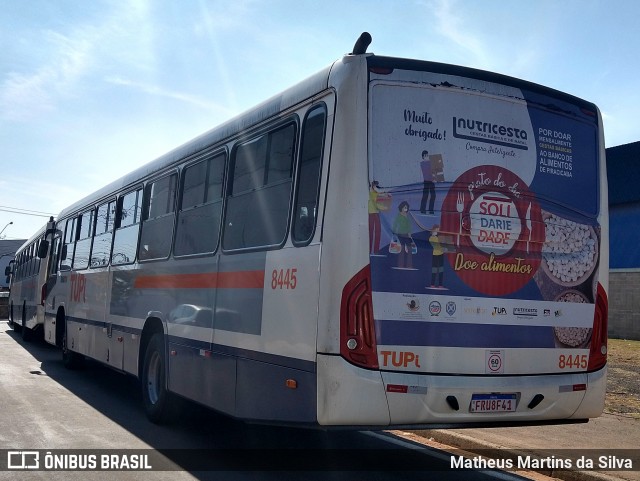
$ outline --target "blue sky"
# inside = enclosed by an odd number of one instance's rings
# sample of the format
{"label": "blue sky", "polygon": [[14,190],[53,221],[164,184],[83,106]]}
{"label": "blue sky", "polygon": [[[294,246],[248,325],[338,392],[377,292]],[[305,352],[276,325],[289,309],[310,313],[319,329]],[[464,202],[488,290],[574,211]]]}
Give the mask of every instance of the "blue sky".
{"label": "blue sky", "polygon": [[0,178],[0,229],[12,222],[0,236],[26,239],[47,220],[38,214],[57,213],[70,203],[305,78],[350,51],[361,31],[370,31],[374,40],[368,51],[378,54],[432,60],[494,71],[550,86],[596,103],[604,115],[606,147],[640,141],[639,34],[640,3],[635,0],[399,0],[395,1],[215,0],[3,0],[0,15],[0,148],[2,171]]}

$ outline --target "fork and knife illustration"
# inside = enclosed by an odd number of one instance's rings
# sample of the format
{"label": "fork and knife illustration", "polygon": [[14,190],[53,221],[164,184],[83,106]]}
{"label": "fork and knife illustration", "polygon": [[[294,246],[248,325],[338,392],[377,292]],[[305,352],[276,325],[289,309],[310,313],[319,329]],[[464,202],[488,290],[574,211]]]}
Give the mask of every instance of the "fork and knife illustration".
{"label": "fork and knife illustration", "polygon": [[459,247],[460,245],[460,239],[462,228],[462,219],[464,208],[464,193],[462,192],[458,192],[457,200],[456,205],[456,209],[459,214],[459,232],[458,232],[456,245]]}

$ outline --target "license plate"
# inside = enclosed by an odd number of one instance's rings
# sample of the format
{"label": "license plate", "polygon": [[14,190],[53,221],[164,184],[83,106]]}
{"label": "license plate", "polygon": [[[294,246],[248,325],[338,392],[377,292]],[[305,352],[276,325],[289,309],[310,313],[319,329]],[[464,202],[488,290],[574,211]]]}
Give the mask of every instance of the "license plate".
{"label": "license plate", "polygon": [[506,412],[512,412],[516,411],[516,393],[511,393],[509,394],[473,394],[470,407],[470,412],[481,413]]}

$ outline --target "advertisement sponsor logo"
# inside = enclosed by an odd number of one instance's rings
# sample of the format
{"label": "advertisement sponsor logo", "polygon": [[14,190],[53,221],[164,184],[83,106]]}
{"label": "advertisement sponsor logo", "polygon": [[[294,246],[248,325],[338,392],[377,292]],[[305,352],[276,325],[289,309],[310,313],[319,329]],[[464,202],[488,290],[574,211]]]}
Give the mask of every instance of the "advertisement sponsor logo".
{"label": "advertisement sponsor logo", "polygon": [[492,312],[492,316],[503,316],[507,315],[507,309],[504,307],[494,307]]}
{"label": "advertisement sponsor logo", "polygon": [[446,312],[449,316],[453,316],[455,313],[457,309],[456,303],[453,301],[448,301],[445,307],[446,311]]}
{"label": "advertisement sponsor logo", "polygon": [[417,296],[409,294],[403,294],[402,304],[402,308],[399,312],[399,316],[401,319],[414,320],[425,318],[421,308],[421,303]]}
{"label": "advertisement sponsor logo", "polygon": [[432,317],[433,316],[439,316],[442,310],[442,307],[439,301],[431,301],[429,305],[429,311]]}
{"label": "advertisement sponsor logo", "polygon": [[478,307],[465,307],[464,309],[464,313],[467,314],[483,315],[487,313],[487,309],[486,308]]}
{"label": "advertisement sponsor logo", "polygon": [[513,314],[516,316],[523,316],[527,317],[536,316],[538,315],[538,309],[534,308],[529,308],[515,307],[517,308],[513,308]]}
{"label": "advertisement sponsor logo", "polygon": [[406,304],[409,311],[414,312],[415,312],[419,311],[420,307],[420,304],[418,300],[417,299],[413,299]]}
{"label": "advertisement sponsor logo", "polygon": [[488,143],[508,147],[524,150],[528,150],[528,134],[526,130],[513,126],[503,125],[476,118],[465,117],[463,118],[453,117],[453,133],[454,137],[462,139]]}

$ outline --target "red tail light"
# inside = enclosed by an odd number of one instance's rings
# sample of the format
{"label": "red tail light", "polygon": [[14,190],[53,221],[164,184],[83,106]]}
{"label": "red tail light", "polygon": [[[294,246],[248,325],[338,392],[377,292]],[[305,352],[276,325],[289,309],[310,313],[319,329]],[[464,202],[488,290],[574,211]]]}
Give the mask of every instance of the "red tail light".
{"label": "red tail light", "polygon": [[47,285],[46,283],[42,285],[41,290],[41,305],[44,306],[45,304],[47,293]]}
{"label": "red tail light", "polygon": [[348,361],[361,367],[375,369],[379,368],[378,361],[371,291],[371,279],[370,266],[366,266],[345,285],[342,292],[340,322],[340,353]]}
{"label": "red tail light", "polygon": [[593,371],[604,367],[607,361],[608,322],[608,299],[605,291],[601,284],[598,284],[594,321],[588,366],[588,370]]}
{"label": "red tail light", "polygon": [[370,67],[369,70],[370,72],[382,75],[388,75],[392,73],[393,73],[394,68],[376,67]]}

